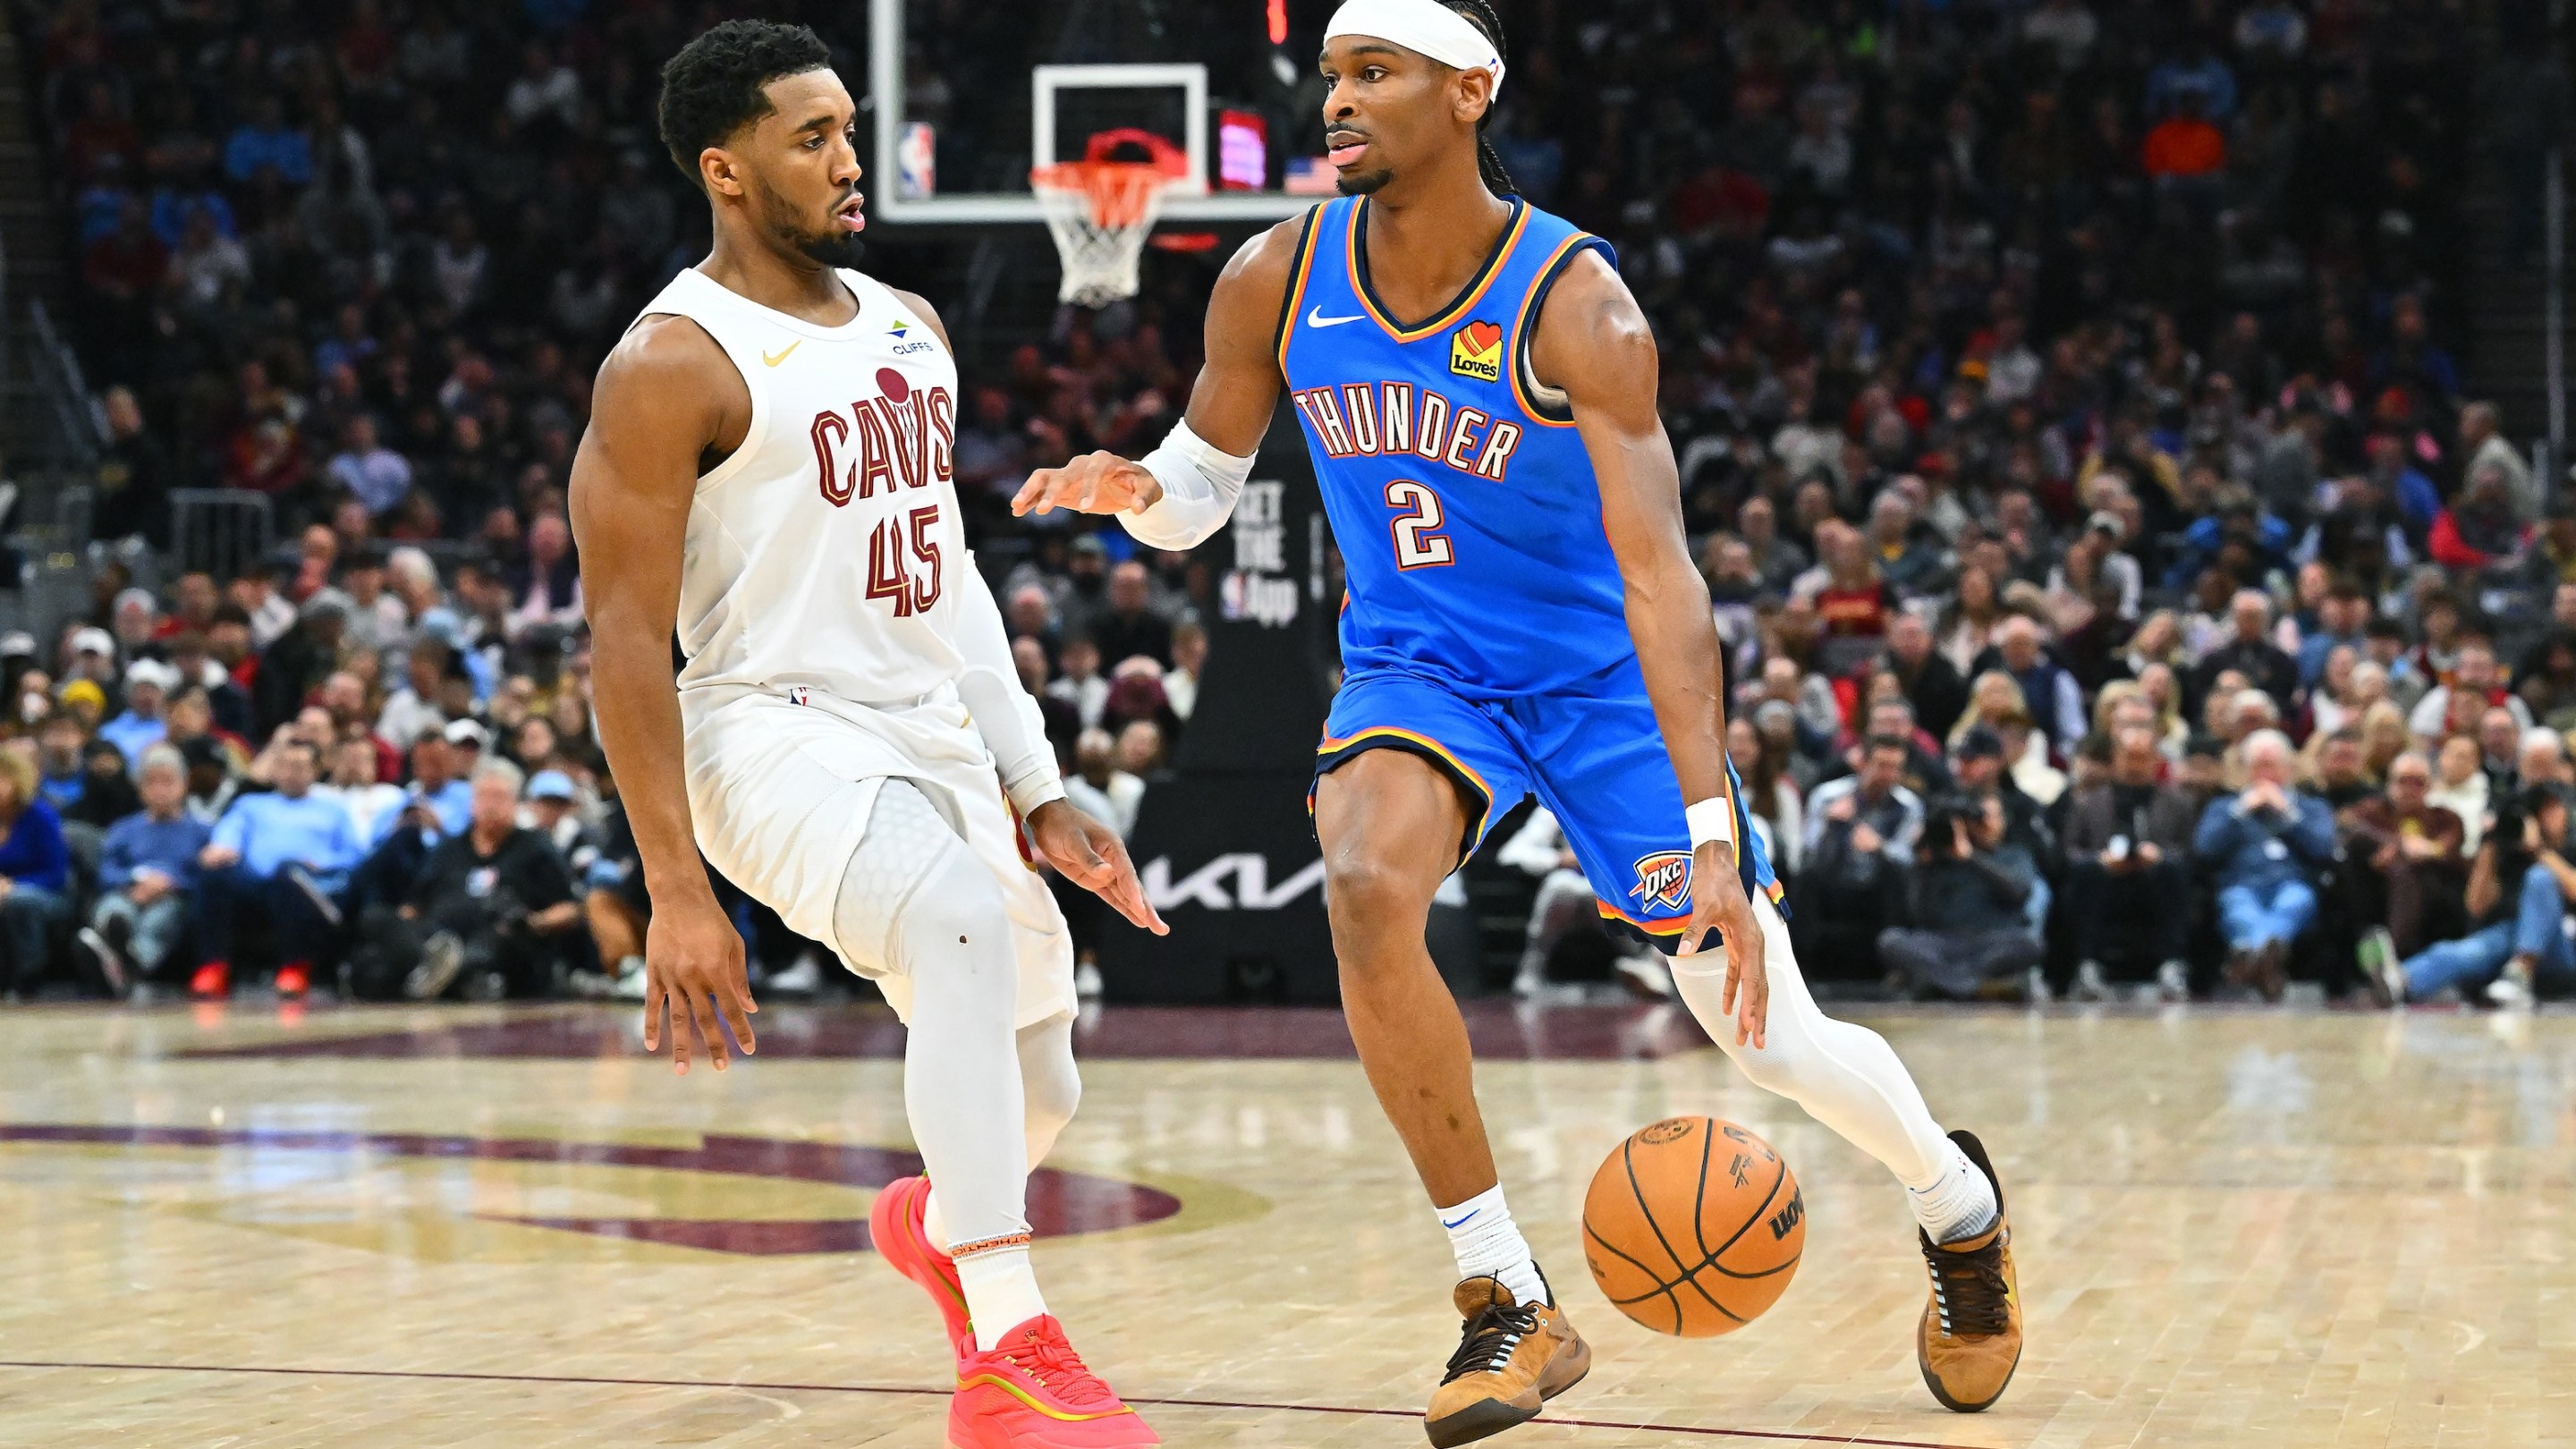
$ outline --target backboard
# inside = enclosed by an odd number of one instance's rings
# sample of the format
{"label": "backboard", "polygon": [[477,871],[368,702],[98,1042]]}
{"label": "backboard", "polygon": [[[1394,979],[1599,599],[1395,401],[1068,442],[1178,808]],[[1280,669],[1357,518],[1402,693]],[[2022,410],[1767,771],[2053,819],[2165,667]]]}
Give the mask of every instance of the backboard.
{"label": "backboard", "polygon": [[959,4],[952,0],[870,0],[871,220],[897,224],[1040,224],[1044,218],[1026,177],[1032,165],[1079,158],[1093,135],[1125,126],[1152,131],[1183,150],[1189,171],[1162,199],[1161,221],[1260,224],[1295,214],[1331,193],[1332,172],[1321,162],[1320,90],[1311,59],[1327,8],[1301,0],[1028,0],[1010,5]]}

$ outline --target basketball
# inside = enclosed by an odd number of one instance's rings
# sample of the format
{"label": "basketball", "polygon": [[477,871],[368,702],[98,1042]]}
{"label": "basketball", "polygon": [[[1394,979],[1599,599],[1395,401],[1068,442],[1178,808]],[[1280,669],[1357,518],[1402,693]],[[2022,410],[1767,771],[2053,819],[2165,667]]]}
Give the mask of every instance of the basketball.
{"label": "basketball", "polygon": [[1803,1199],[1789,1164],[1761,1137],[1734,1123],[1703,1117],[1677,1117],[1655,1123],[1630,1136],[1601,1164],[1588,1189],[1583,1217],[1584,1249],[1592,1276],[1605,1296],[1632,1319],[1653,1331],[1683,1337],[1712,1337],[1736,1330],[1767,1311],[1788,1287],[1801,1257],[1805,1230]]}

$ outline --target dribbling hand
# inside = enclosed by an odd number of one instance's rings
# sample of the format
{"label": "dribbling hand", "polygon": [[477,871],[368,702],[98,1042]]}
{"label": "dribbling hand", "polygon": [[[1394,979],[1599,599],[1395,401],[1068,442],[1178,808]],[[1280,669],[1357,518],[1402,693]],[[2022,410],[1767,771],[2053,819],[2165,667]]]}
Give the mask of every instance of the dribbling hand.
{"label": "dribbling hand", "polygon": [[676,1074],[685,1075],[691,1064],[693,1035],[701,1040],[716,1071],[729,1066],[724,1026],[729,1025],[745,1056],[754,1054],[757,1045],[747,1017],[759,1009],[749,992],[743,941],[710,894],[695,899],[656,909],[647,930],[644,1038],[648,1052],[660,1050],[666,1007],[670,1015],[670,1036]]}
{"label": "dribbling hand", "polygon": [[1116,831],[1062,800],[1039,806],[1027,819],[1037,849],[1057,871],[1075,884],[1093,892],[1136,926],[1162,936],[1169,930],[1146,897],[1140,880]]}
{"label": "dribbling hand", "polygon": [[1159,501],[1163,493],[1159,481],[1142,465],[1108,452],[1095,452],[1075,458],[1061,468],[1034,470],[1011,501],[1013,515],[1043,514],[1059,508],[1090,514],[1111,514],[1135,511]]}
{"label": "dribbling hand", "polygon": [[1692,879],[1692,913],[1676,957],[1694,956],[1707,947],[1712,929],[1720,938],[1727,959],[1721,1006],[1735,1018],[1738,1046],[1748,1044],[1758,1051],[1766,1045],[1768,990],[1764,937],[1740,878],[1731,848],[1712,841],[1695,850]]}

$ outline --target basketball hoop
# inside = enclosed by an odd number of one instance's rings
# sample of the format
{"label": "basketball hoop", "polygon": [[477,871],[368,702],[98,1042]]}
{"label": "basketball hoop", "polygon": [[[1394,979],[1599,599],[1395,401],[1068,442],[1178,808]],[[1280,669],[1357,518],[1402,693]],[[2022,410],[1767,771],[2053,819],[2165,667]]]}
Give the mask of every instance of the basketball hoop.
{"label": "basketball hoop", "polygon": [[[1156,221],[1164,191],[1187,171],[1184,154],[1161,137],[1142,130],[1124,128],[1097,133],[1088,142],[1085,159],[1033,167],[1029,179],[1063,263],[1059,301],[1086,307],[1098,307],[1136,295],[1140,287],[1139,262],[1145,242]],[[1140,148],[1153,159],[1145,161],[1112,159],[1121,145]]]}

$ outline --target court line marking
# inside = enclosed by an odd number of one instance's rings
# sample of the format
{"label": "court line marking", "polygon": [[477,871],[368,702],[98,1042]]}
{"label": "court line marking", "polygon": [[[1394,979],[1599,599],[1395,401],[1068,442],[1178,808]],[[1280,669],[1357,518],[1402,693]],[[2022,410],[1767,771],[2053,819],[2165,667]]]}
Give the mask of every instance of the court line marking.
{"label": "court line marking", "polygon": [[[224,1374],[557,1385],[580,1385],[930,1397],[947,1397],[952,1391],[938,1388],[756,1382],[682,1381],[599,1376],[510,1374],[458,1371],[351,1369],[66,1361],[0,1360],[0,1369],[45,1369]],[[1691,1436],[1752,1439],[1821,1444],[1877,1446],[1881,1449],[1975,1449],[1979,1446],[1791,1431],[1769,1431],[1550,1417],[1535,1422],[1563,1427],[1622,1430]],[[1127,1399],[1130,1405],[1250,1410],[1368,1417],[1419,1418],[1417,1411],[1343,1406],[1139,1397]]]}

